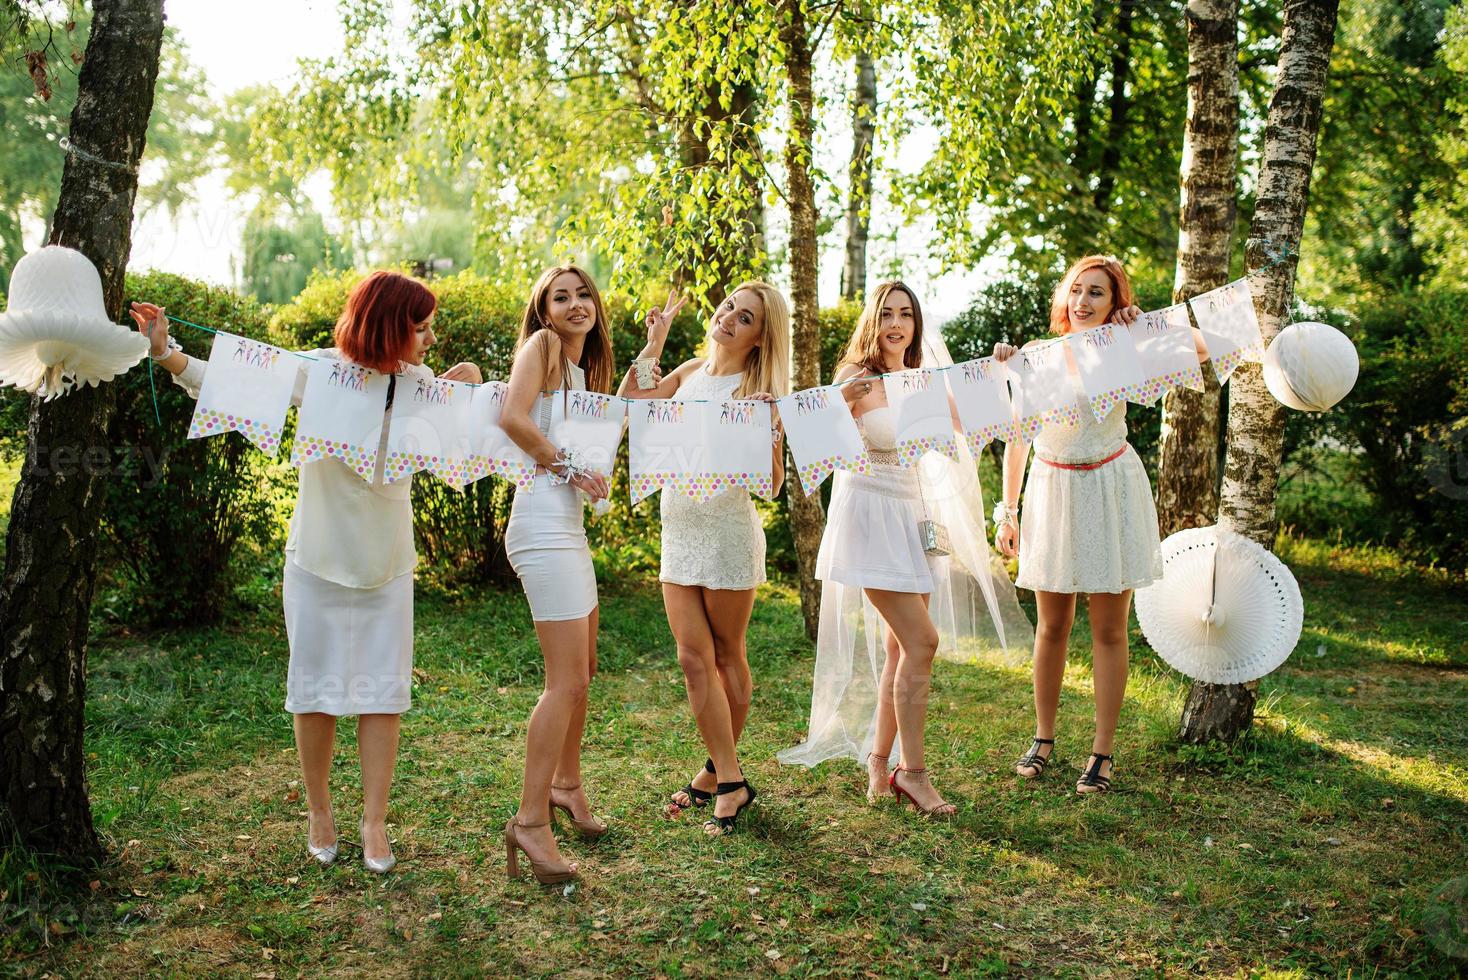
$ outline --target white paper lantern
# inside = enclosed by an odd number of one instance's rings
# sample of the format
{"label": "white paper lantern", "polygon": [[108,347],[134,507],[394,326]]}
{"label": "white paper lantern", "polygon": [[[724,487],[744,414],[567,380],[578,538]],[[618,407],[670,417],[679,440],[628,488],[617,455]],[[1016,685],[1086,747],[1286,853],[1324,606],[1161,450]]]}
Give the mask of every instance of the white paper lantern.
{"label": "white paper lantern", "polygon": [[106,314],[100,277],[92,263],[78,251],[60,246],[48,246],[19,260],[12,273],[7,311],[0,313],[0,385],[14,386],[50,398],[63,393],[76,384],[94,385],[110,380],[134,366],[149,352],[149,341],[139,333],[111,321]]}
{"label": "white paper lantern", "polygon": [[1276,336],[1267,349],[1263,361],[1263,373],[1267,387],[1277,400],[1288,407],[1302,411],[1323,412],[1339,402],[1354,386],[1359,370],[1358,355],[1351,340],[1334,327],[1318,322],[1292,323]]}

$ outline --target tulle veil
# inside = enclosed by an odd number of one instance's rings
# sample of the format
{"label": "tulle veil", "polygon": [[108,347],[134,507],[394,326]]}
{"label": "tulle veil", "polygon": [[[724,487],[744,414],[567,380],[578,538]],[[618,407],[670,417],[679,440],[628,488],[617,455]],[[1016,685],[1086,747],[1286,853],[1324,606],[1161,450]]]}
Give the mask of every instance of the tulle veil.
{"label": "tulle veil", "polygon": [[[929,451],[917,466],[923,506],[929,518],[943,524],[949,533],[951,556],[933,561],[934,586],[929,609],[940,636],[938,657],[969,664],[984,659],[1016,664],[1029,656],[1034,640],[1033,628],[1018,602],[1016,591],[1000,558],[989,549],[985,530],[984,509],[975,460],[961,438],[957,460]],[[807,741],[777,753],[782,763],[812,766],[834,757],[864,760],[874,740],[879,682],[885,658],[882,620],[861,589],[827,580],[823,585],[811,707]],[[925,329],[922,367],[945,367],[954,364],[938,329]],[[848,491],[843,473],[836,473],[831,506],[834,511]]]}

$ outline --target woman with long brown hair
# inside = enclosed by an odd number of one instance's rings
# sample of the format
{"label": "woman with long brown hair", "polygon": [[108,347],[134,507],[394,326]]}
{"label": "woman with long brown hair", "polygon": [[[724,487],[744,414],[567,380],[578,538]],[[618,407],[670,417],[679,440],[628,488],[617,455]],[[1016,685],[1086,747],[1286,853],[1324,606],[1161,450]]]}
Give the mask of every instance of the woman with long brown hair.
{"label": "woman with long brown hair", "polygon": [[573,264],[546,269],[532,289],[523,317],[501,420],[503,431],[538,464],[532,485],[516,493],[506,534],[506,552],[524,587],[545,662],[545,687],[529,719],[524,776],[518,811],[504,829],[509,874],[518,878],[518,854],[525,853],[538,880],[548,884],[576,878],[577,866],[562,859],[550,826],[552,807],[566,812],[579,835],[593,840],[608,829],[593,814],[581,781],[581,751],[590,682],[595,672],[598,607],[596,580],[584,529],[583,495],[596,502],[609,496],[609,474],[590,472],[550,441],[551,399],[570,389],[609,392],[613,360],[609,324],[599,292],[589,275]]}
{"label": "woman with long brown hair", "polygon": [[[746,636],[757,587],[766,580],[764,527],[747,490],[733,487],[709,501],[697,502],[668,488],[661,493],[661,582],[669,626],[673,634],[691,708],[709,758],[701,771],[671,798],[673,812],[714,802],[712,818],[704,823],[705,832],[716,836],[734,831],[739,814],[756,798],[738,760],[736,747],[750,710],[753,686],[746,653]],[[717,401],[747,399],[771,402],[788,393],[790,372],[790,314],[782,293],[765,282],[747,281],[732,289],[711,317],[702,355],[685,362],[649,389],[639,389],[629,369],[618,393],[626,397]],[[640,356],[654,360],[661,354],[673,317],[684,303],[671,294],[666,305],[647,314],[648,341]],[[778,494],[784,478],[782,444],[778,427],[772,434],[773,491]]]}
{"label": "woman with long brown hair", "polygon": [[[368,483],[335,456],[311,462],[300,468],[299,491],[288,534],[282,595],[289,647],[286,710],[291,713],[308,803],[308,851],[319,863],[331,864],[339,852],[328,778],[338,716],[357,715],[364,812],[359,827],[364,865],[381,874],[396,865],[386,828],[387,803],[398,751],[401,716],[410,706],[413,647],[413,572],[415,564],[410,480],[384,483],[385,446],[392,409],[391,392],[384,415],[376,470]],[[436,339],[432,324],[438,301],[428,287],[399,273],[378,271],[356,283],[336,324],[333,348],[309,351],[301,360],[292,403],[300,404],[310,364],[319,359],[347,361],[385,374],[407,378],[434,376],[422,361]],[[197,399],[209,362],[189,357],[169,338],[166,312],[155,304],[134,303],[131,312],[141,332],[150,338],[152,359]],[[477,366],[461,362],[441,376],[447,380],[481,382]]]}

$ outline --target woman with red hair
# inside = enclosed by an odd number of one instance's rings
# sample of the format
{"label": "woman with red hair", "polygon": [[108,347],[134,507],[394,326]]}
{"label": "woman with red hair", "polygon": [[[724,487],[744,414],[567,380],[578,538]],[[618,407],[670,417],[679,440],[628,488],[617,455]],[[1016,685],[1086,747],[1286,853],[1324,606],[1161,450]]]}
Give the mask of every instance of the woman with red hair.
{"label": "woman with red hair", "polygon": [[[1035,590],[1037,610],[1033,671],[1037,732],[1015,771],[1025,778],[1038,778],[1050,760],[1069,637],[1079,594],[1086,593],[1092,634],[1095,728],[1090,757],[1075,787],[1078,794],[1106,791],[1111,785],[1113,744],[1128,675],[1128,619],[1132,590],[1151,583],[1162,574],[1158,521],[1148,478],[1139,456],[1126,440],[1125,401],[1118,405],[1098,424],[1084,393],[1076,383],[1080,423],[1073,427],[1057,421],[1047,421],[1034,440],[1036,462],[1025,485],[1023,535],[1020,530],[1019,495],[1030,448],[1023,440],[1010,441],[1004,454],[1002,500],[995,507],[996,544],[1005,555],[1019,557],[1018,587]],[[1051,312],[1051,331],[1061,336],[1111,323],[1128,323],[1139,315],[1126,272],[1115,258],[1089,255],[1073,264],[1054,291]],[[995,344],[994,357],[1003,362],[1017,352],[1012,345]],[[1200,332],[1193,330],[1200,361],[1208,356]],[[1076,376],[1076,366],[1066,351],[1070,376]]]}
{"label": "woman with red hair", "polygon": [[[379,445],[377,470],[368,484],[338,458],[330,457],[301,466],[298,495],[286,545],[283,602],[290,654],[285,708],[291,713],[308,801],[308,853],[323,865],[335,861],[338,845],[328,783],[337,717],[357,715],[364,807],[359,829],[364,866],[383,874],[395,865],[385,825],[388,797],[397,755],[401,714],[409,708],[413,651],[413,570],[416,565],[409,480],[384,483],[385,445]],[[381,431],[385,444],[397,375],[407,379],[434,376],[422,361],[436,339],[432,325],[437,299],[423,284],[395,272],[373,272],[354,287],[335,327],[335,347],[310,351],[302,358],[292,401],[299,406],[311,364],[320,359],[341,360],[393,375]],[[151,358],[195,399],[199,394],[209,362],[187,356],[169,336],[166,312],[154,304],[134,303],[130,313],[151,343]],[[479,368],[468,362],[454,365],[442,378],[481,382]]]}

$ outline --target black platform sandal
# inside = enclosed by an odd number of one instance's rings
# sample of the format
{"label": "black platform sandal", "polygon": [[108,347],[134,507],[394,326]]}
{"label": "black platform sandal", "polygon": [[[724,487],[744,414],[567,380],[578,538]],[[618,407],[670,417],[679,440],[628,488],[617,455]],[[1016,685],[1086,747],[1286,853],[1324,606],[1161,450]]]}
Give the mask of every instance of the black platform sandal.
{"label": "black platform sandal", "polygon": [[1076,784],[1076,792],[1081,795],[1108,791],[1111,783],[1110,777],[1100,775],[1102,762],[1113,762],[1114,771],[1114,761],[1112,756],[1092,753],[1092,761]]}
{"label": "black platform sandal", "polygon": [[[1034,737],[1028,751],[1016,764],[1016,771],[1022,778],[1029,779],[1039,778],[1053,757],[1055,743],[1053,739]],[[1039,755],[1039,748],[1044,745],[1052,746],[1050,755],[1045,756]],[[1029,775],[1017,770],[1023,767],[1037,770]]]}
{"label": "black platform sandal", "polygon": [[721,836],[730,834],[735,832],[738,818],[742,813],[757,797],[756,789],[745,780],[734,782],[722,782],[718,784],[717,795],[721,796],[736,792],[742,788],[748,790],[748,797],[736,810],[734,814],[727,816],[713,816],[703,824],[704,830],[711,836]]}
{"label": "black platform sandal", "polygon": [[[703,807],[714,798],[715,794],[695,788],[691,781],[672,796],[683,794],[691,801],[685,806],[670,797],[669,803],[680,810],[685,809]],[[716,769],[711,758],[704,763],[704,770],[712,775],[716,775]]]}

